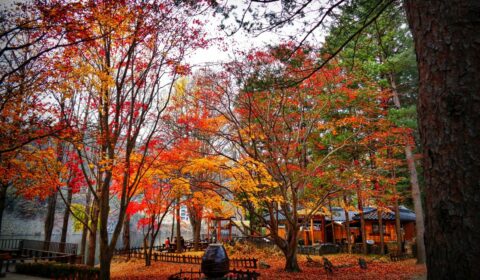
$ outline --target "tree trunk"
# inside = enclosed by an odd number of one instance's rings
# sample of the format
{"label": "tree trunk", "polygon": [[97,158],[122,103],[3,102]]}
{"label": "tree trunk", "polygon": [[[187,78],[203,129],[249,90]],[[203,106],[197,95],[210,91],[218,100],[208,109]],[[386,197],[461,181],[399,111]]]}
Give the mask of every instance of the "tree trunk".
{"label": "tree trunk", "polygon": [[380,254],[383,255],[385,254],[385,249],[384,251],[385,245],[384,240],[383,223],[383,211],[379,208],[377,208],[378,223],[379,227],[380,241]]}
{"label": "tree trunk", "polygon": [[[103,280],[107,280],[110,279],[111,258],[112,257],[110,251],[111,250],[100,250],[100,274],[99,279]],[[102,238],[100,238],[100,239],[102,243]]]}
{"label": "tree trunk", "polygon": [[202,213],[201,215],[202,210],[198,209],[201,206],[189,206],[188,209],[191,227],[192,227],[193,237],[194,249],[196,252],[199,248],[200,237],[201,229],[202,217]]}
{"label": "tree trunk", "polygon": [[[424,222],[422,200],[420,188],[418,178],[418,174],[416,168],[415,159],[412,152],[413,147],[409,143],[404,148],[409,172],[409,176],[411,187],[411,194],[414,206],[414,210],[416,215],[416,233],[417,255],[417,264],[424,264],[426,260],[425,259],[424,228]],[[389,76],[390,84],[392,89],[394,104],[397,109],[401,108],[400,98],[399,97],[395,80],[391,72]]]}
{"label": "tree trunk", "polygon": [[400,215],[398,199],[397,195],[396,186],[393,186],[395,199],[394,202],[395,222],[395,226],[397,238],[396,240],[397,242],[397,248],[399,252],[403,252],[403,239],[401,227]]}
{"label": "tree trunk", "polygon": [[290,272],[300,272],[301,270],[298,264],[297,255],[297,249],[298,243],[297,238],[298,230],[295,230],[292,225],[291,228],[287,229],[287,234],[286,239],[280,248],[281,248],[283,253],[285,257],[285,271]]}
{"label": "tree trunk", "polygon": [[89,217],[90,211],[91,213],[90,206],[91,194],[90,189],[87,189],[87,192],[85,206],[85,216],[84,223],[82,231],[81,244],[81,249],[80,254],[83,258],[83,262],[86,263],[86,251],[88,228],[87,226],[90,220]]}
{"label": "tree trunk", "polygon": [[98,213],[99,213],[97,200],[94,199],[92,202],[90,217],[91,217],[91,230],[89,231],[88,240],[88,246],[87,265],[93,267],[95,264],[96,242],[97,238],[98,220]]}
{"label": "tree trunk", "polygon": [[358,209],[359,210],[360,218],[360,227],[362,243],[362,253],[367,255],[366,231],[365,233],[365,222],[363,210],[363,205],[361,193],[360,188],[360,186],[357,186]]}
{"label": "tree trunk", "polygon": [[347,199],[346,195],[343,195],[343,199],[345,206],[344,210],[345,216],[346,221],[345,222],[347,242],[347,247],[348,253],[352,253],[352,245],[350,227],[350,223],[349,212],[347,208]]}
{"label": "tree trunk", "polygon": [[181,200],[177,199],[177,203],[175,211],[176,211],[176,224],[177,222],[176,229],[176,247],[177,253],[181,253],[182,249],[181,246],[181,236],[180,219],[181,221],[180,212],[180,201]]}
{"label": "tree trunk", "polygon": [[423,162],[426,200],[425,215],[426,224],[425,233],[428,279],[476,279],[480,273],[480,220],[477,215],[480,211],[480,194],[479,190],[480,174],[480,100],[479,96],[480,88],[479,78],[480,74],[480,2],[476,0],[448,0],[426,1],[405,0],[405,5],[415,44],[420,78],[418,111],[420,137],[423,150]]}
{"label": "tree trunk", "polygon": [[411,146],[407,145],[405,148],[405,151],[408,167],[410,174],[410,181],[412,189],[411,191],[415,214],[416,214],[416,235],[417,257],[417,264],[424,264],[426,261],[425,249],[424,234],[425,230],[424,217],[421,193],[419,185],[417,172]]}
{"label": "tree trunk", "polygon": [[57,191],[55,191],[48,199],[48,208],[46,217],[45,221],[44,230],[45,237],[44,238],[44,251],[48,251],[49,247],[49,243],[51,242],[52,233],[53,231],[55,214],[57,197]]}
{"label": "tree trunk", "polygon": [[175,215],[175,211],[171,211],[173,212],[172,217],[172,221],[171,232],[170,239],[172,243],[174,235],[175,229],[175,224],[176,220]]}
{"label": "tree trunk", "polygon": [[128,214],[125,218],[123,228],[123,240],[124,250],[129,250],[130,248],[130,217]]}
{"label": "tree trunk", "polygon": [[67,201],[64,212],[62,229],[60,243],[61,241],[60,248],[60,252],[64,252],[65,248],[65,244],[67,236],[68,230],[68,225],[70,213],[69,208],[71,204],[72,200],[73,193],[71,188],[68,188],[67,199]]}
{"label": "tree trunk", "polygon": [[3,215],[6,205],[7,192],[9,185],[10,184],[0,184],[0,233],[1,235],[2,223],[3,219]]}
{"label": "tree trunk", "polygon": [[[332,231],[332,239],[333,243],[336,243],[335,236],[335,225],[333,215],[332,207],[331,202],[331,198],[329,198],[329,207],[331,223]],[[315,240],[312,240],[312,246],[314,241]]]}

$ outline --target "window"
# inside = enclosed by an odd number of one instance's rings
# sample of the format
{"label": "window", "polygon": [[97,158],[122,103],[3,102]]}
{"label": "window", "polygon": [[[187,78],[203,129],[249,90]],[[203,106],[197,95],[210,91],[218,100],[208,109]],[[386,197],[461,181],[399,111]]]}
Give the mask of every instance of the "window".
{"label": "window", "polygon": [[[373,224],[372,227],[372,233],[375,234],[380,234],[379,227],[379,225],[377,224]],[[386,225],[383,225],[383,234],[386,234]]]}

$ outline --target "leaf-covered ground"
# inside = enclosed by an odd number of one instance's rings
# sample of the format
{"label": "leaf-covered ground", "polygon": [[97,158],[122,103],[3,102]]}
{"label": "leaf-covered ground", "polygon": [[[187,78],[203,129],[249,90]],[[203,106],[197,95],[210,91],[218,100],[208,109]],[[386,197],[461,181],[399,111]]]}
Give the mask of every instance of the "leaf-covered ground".
{"label": "leaf-covered ground", "polygon": [[[260,279],[273,279],[277,280],[288,279],[310,279],[314,280],[331,279],[349,279],[353,280],[362,279],[386,279],[399,280],[422,279],[426,273],[425,266],[415,264],[415,259],[410,259],[397,262],[391,262],[387,257],[371,256],[364,257],[368,263],[368,267],[366,270],[359,267],[358,262],[359,255],[338,254],[334,255],[328,255],[327,258],[338,268],[333,275],[328,276],[321,265],[308,265],[305,255],[299,255],[298,260],[303,272],[293,273],[288,273],[283,271],[284,263],[284,259],[278,252],[271,250],[245,250],[234,250],[228,249],[230,257],[254,257],[272,266],[267,269],[255,269],[261,274]],[[128,280],[133,279],[137,280],[148,279],[167,279],[169,275],[179,272],[180,269],[198,271],[201,267],[198,265],[192,265],[157,262],[153,262],[151,267],[144,267],[144,260],[131,260],[127,262],[122,259],[116,259],[112,264],[112,279],[117,280]],[[317,256],[312,257],[316,262],[321,262],[321,257]]]}

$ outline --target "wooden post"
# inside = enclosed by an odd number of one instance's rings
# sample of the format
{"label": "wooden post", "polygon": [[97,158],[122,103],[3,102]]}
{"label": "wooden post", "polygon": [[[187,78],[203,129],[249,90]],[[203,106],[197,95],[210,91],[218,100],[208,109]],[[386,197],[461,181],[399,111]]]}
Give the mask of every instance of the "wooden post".
{"label": "wooden post", "polygon": [[210,229],[211,231],[210,224],[210,217],[208,217],[207,220],[207,242],[209,242],[210,238]]}
{"label": "wooden post", "polygon": [[232,223],[230,220],[228,225],[229,227],[229,241],[233,240],[232,239]]}
{"label": "wooden post", "polygon": [[312,244],[311,245],[315,244],[314,243],[314,236],[313,221],[313,216],[310,220],[310,226],[311,242]]}
{"label": "wooden post", "polygon": [[217,243],[220,242],[221,238],[221,221],[222,221],[221,219],[217,219]]}
{"label": "wooden post", "polygon": [[322,215],[322,241],[324,244],[326,239],[325,226],[325,217],[326,216]]}

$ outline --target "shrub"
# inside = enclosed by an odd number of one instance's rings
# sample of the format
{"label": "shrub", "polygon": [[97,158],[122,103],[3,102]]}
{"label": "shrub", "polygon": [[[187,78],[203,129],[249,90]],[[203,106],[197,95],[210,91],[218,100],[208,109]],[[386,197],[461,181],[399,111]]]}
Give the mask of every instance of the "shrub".
{"label": "shrub", "polygon": [[20,263],[16,264],[16,269],[17,273],[29,275],[33,276],[44,277],[52,279],[63,279],[69,277],[68,279],[82,280],[93,279],[98,279],[99,273],[99,269],[97,268],[88,267],[83,265],[78,265],[62,264],[50,262],[42,262],[40,263]]}

